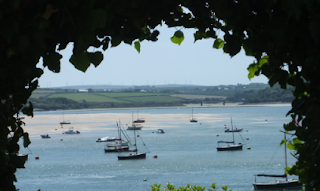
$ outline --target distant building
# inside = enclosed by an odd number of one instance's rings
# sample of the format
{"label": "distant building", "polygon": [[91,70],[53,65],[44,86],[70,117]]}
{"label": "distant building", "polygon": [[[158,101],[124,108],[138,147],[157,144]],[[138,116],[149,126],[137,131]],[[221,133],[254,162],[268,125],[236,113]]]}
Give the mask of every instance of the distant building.
{"label": "distant building", "polygon": [[82,92],[90,92],[86,89],[80,89],[77,91]]}

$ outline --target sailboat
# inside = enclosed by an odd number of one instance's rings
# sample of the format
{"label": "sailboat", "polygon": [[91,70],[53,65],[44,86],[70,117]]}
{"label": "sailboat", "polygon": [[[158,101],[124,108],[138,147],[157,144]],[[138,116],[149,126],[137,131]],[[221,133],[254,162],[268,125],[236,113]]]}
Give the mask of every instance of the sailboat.
{"label": "sailboat", "polygon": [[130,126],[128,126],[127,130],[141,130],[142,127],[141,124],[136,124],[133,120],[133,112],[132,115],[132,125]]}
{"label": "sailboat", "polygon": [[[257,190],[274,190],[293,189],[297,188],[298,189],[302,189],[302,184],[301,182],[300,184],[298,179],[288,179],[287,174],[285,173],[280,175],[270,174],[256,174],[255,177],[255,183],[253,183],[254,189]],[[257,176],[262,177],[260,176],[266,177],[283,178],[285,179],[280,179],[275,181],[269,182],[257,182],[256,179]],[[285,143],[285,168],[287,168],[287,158],[286,141]],[[286,140],[286,132],[282,132],[284,133],[284,139]]]}
{"label": "sailboat", "polygon": [[[220,151],[229,151],[238,150],[242,150],[243,146],[241,143],[237,144],[235,144],[234,133],[233,128],[232,117],[231,119],[231,124],[233,137],[233,141],[218,141],[218,145],[217,150]],[[219,143],[231,143],[231,145],[221,146],[219,146]]]}
{"label": "sailboat", "polygon": [[139,159],[145,159],[146,157],[146,153],[142,153],[138,152],[136,140],[136,134],[135,130],[134,130],[135,148],[135,153],[131,153],[128,155],[122,155],[118,156],[118,160],[124,160]]}
{"label": "sailboat", "polygon": [[137,123],[143,123],[146,121],[142,118],[139,118],[139,114],[137,111],[137,119],[134,121],[132,122]]}
{"label": "sailboat", "polygon": [[64,118],[64,111],[63,114],[63,119],[60,123],[60,125],[68,124],[72,124],[71,123],[70,121],[65,121]]}
{"label": "sailboat", "polygon": [[193,107],[192,109],[192,116],[190,120],[191,124],[193,122],[197,123],[195,122],[199,122],[195,119],[197,118],[193,118]]}

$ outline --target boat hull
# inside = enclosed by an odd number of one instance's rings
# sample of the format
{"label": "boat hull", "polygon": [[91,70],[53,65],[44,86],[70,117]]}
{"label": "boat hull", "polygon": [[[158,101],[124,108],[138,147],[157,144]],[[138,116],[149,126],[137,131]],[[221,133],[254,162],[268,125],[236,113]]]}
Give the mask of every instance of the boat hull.
{"label": "boat hull", "polygon": [[258,182],[253,184],[255,190],[276,190],[291,189],[295,189],[299,188],[302,189],[302,183],[299,183],[298,180],[291,180],[289,181],[277,181],[265,183],[260,183]]}
{"label": "boat hull", "polygon": [[141,130],[142,127],[140,126],[128,126],[128,129],[126,130]]}
{"label": "boat hull", "polygon": [[244,129],[236,129],[232,130],[228,129],[224,131],[227,132],[240,132]]}
{"label": "boat hull", "polygon": [[242,150],[243,149],[243,145],[229,145],[227,146],[217,147],[217,150],[220,151],[227,151]]}
{"label": "boat hull", "polygon": [[119,152],[128,151],[129,150],[129,146],[124,146],[120,147],[115,147],[113,148],[109,147],[104,149],[105,151],[105,153],[114,152]]}
{"label": "boat hull", "polygon": [[146,153],[136,153],[138,154],[133,154],[122,156],[118,156],[118,160],[125,160],[140,159],[145,159],[146,157]]}

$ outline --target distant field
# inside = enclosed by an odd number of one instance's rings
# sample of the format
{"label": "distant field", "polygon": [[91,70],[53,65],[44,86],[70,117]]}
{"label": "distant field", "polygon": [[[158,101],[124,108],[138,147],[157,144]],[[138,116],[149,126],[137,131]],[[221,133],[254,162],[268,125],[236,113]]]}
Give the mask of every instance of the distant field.
{"label": "distant field", "polygon": [[225,96],[218,96],[202,95],[198,95],[182,94],[174,94],[170,96],[177,97],[187,99],[198,99],[213,98],[220,99],[224,99],[227,97]]}
{"label": "distant field", "polygon": [[175,97],[167,96],[146,96],[142,97],[133,97],[121,98],[124,100],[132,102],[178,102],[183,100],[183,99]]}
{"label": "distant field", "polygon": [[59,94],[54,94],[48,97],[51,98],[62,97],[76,101],[86,100],[88,102],[116,102],[121,103],[126,102],[126,101],[115,99],[98,95],[97,95],[90,93],[63,93]]}
{"label": "distant field", "polygon": [[160,93],[94,93],[97,95],[101,95],[114,98],[117,98],[132,97],[149,96],[161,96],[168,95],[170,94]]}

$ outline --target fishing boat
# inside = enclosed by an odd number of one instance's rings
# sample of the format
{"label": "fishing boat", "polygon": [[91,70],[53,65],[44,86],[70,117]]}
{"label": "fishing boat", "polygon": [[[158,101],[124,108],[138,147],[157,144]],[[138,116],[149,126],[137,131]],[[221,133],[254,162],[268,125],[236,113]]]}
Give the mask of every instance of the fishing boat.
{"label": "fishing boat", "polygon": [[66,121],[64,118],[64,111],[63,114],[63,119],[60,123],[60,125],[68,124],[72,124],[71,123],[70,121]]}
{"label": "fishing boat", "polygon": [[195,119],[197,118],[193,118],[193,107],[192,109],[192,115],[190,121],[192,123],[194,123],[199,122]]}
{"label": "fishing boat", "polygon": [[47,134],[43,134],[45,135],[41,135],[40,134],[41,138],[45,139],[52,138]]}
{"label": "fishing boat", "polygon": [[75,132],[73,129],[73,127],[70,127],[69,130],[63,132],[63,134],[80,134],[80,132],[76,130]]}
{"label": "fishing boat", "polygon": [[[233,128],[232,117],[231,120],[231,124],[233,137],[233,141],[218,141],[218,145],[217,150],[220,151],[227,151],[242,150],[243,146],[241,143],[237,144],[235,144],[235,141]],[[229,145],[222,146],[219,146],[219,143],[224,143]]]}
{"label": "fishing boat", "polygon": [[[288,179],[287,174],[285,173],[283,174],[278,175],[274,174],[256,174],[255,177],[255,181],[253,184],[255,190],[275,190],[294,189],[302,189],[302,183],[300,183],[298,179]],[[270,182],[257,182],[256,179],[258,177],[266,177],[281,178],[283,179],[278,179],[274,181]],[[283,143],[285,144],[285,170],[287,167],[287,158],[286,141]],[[284,133],[284,139],[286,140],[286,136],[286,132],[282,132]]]}
{"label": "fishing boat", "polygon": [[143,123],[146,121],[142,118],[139,118],[139,114],[137,111],[137,119],[132,122],[137,123]]}
{"label": "fishing boat", "polygon": [[128,155],[120,155],[118,156],[118,160],[125,160],[140,159],[145,159],[146,157],[146,153],[144,153],[138,152],[138,150],[136,140],[136,131],[134,130],[135,148],[135,153],[131,153]]}

